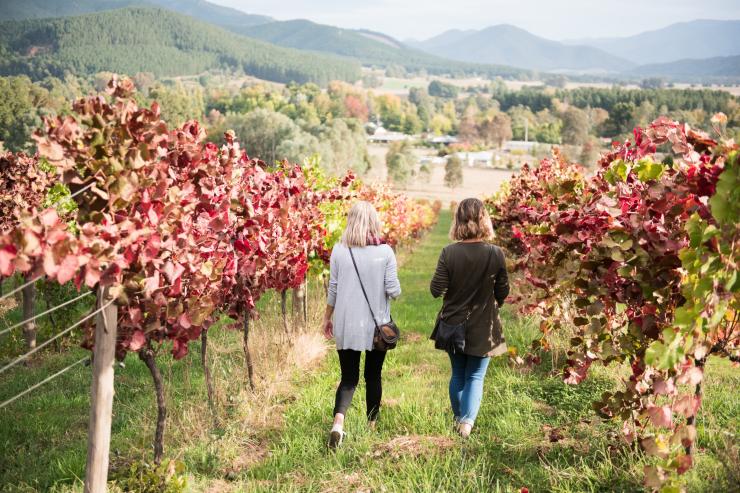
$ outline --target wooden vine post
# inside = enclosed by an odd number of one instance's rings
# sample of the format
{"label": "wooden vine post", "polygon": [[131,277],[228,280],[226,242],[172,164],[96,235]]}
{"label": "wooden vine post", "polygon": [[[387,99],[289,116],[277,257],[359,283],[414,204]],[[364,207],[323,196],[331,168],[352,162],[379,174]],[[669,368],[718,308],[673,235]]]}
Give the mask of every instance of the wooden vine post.
{"label": "wooden vine post", "polygon": [[254,371],[252,358],[249,346],[250,314],[251,313],[247,312],[244,317],[243,324],[243,348],[245,355],[245,361],[248,379],[251,390],[255,390],[254,377]]}
{"label": "wooden vine post", "polygon": [[[93,370],[91,392],[91,402],[88,439],[88,447],[86,473],[84,488],[85,493],[104,493],[107,488],[107,480],[111,431],[112,411],[114,392],[114,364],[117,333],[117,306],[112,303],[100,311],[96,317],[95,342],[93,353]],[[98,288],[98,309],[110,302],[109,288]]]}

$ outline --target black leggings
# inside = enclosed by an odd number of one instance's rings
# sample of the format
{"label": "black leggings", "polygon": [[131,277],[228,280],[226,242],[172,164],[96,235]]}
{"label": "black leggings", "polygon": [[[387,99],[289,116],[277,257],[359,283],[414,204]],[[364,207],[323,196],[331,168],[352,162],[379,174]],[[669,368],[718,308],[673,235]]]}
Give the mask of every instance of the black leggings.
{"label": "black leggings", "polygon": [[[351,403],[354,392],[359,381],[359,371],[361,351],[347,350],[338,350],[341,373],[341,380],[336,393],[334,414],[340,413],[345,414]],[[381,402],[382,392],[381,373],[386,351],[374,351],[366,351],[364,374],[366,385],[367,416],[368,420],[376,420]]]}

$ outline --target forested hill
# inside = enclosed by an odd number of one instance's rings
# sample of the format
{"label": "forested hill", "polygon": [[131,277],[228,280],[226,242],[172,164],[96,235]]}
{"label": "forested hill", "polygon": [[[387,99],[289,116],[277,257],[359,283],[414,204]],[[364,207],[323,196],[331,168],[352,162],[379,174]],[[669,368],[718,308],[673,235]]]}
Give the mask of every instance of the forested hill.
{"label": "forested hill", "polygon": [[49,0],[2,0],[2,9],[0,9],[0,21],[73,16],[135,6],[161,7],[183,14],[191,16],[203,21],[226,26],[249,26],[270,22],[274,20],[267,16],[248,14],[239,10],[219,5],[203,0],[77,0],[71,1]]}
{"label": "forested hill", "polygon": [[444,58],[409,47],[383,34],[360,30],[345,29],[304,20],[289,20],[246,27],[224,26],[236,32],[285,47],[329,53],[354,58],[366,65],[385,67],[392,65],[398,65],[410,70],[418,70],[423,69],[432,74],[454,73],[527,78],[531,75],[529,70],[502,65],[466,62]]}
{"label": "forested hill", "polygon": [[233,33],[187,16],[156,8],[134,7],[72,17],[0,22],[0,75],[26,74],[35,80],[50,75],[61,77],[67,71],[80,75],[106,71],[133,74],[137,72],[151,72],[158,76],[190,75],[217,68],[243,69],[245,73],[263,79],[279,82],[313,82],[324,84],[333,79],[353,81],[360,77],[360,67],[357,62],[332,56],[305,52],[277,46]]}

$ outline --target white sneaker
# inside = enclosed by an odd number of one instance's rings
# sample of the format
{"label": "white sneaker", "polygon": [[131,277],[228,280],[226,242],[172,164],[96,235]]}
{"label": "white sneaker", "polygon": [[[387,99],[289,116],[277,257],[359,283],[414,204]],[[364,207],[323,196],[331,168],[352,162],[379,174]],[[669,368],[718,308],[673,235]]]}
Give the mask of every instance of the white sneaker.
{"label": "white sneaker", "polygon": [[329,449],[336,449],[341,445],[346,434],[340,426],[334,426],[330,432],[328,443],[327,445]]}
{"label": "white sneaker", "polygon": [[468,438],[470,435],[472,431],[472,425],[468,423],[460,423],[458,427],[458,432],[462,438]]}

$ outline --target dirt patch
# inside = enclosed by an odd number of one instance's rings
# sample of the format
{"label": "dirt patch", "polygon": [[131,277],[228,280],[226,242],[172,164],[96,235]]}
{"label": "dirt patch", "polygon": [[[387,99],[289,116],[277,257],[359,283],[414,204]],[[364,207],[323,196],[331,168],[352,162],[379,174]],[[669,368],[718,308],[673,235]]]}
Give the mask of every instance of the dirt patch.
{"label": "dirt patch", "polygon": [[218,479],[209,482],[207,487],[204,491],[204,493],[226,493],[230,492],[235,491],[236,487],[232,484],[227,481]]}
{"label": "dirt patch", "polygon": [[422,340],[422,338],[421,334],[414,332],[406,332],[402,339],[406,342],[413,343],[418,342]]}
{"label": "dirt patch", "polygon": [[534,401],[533,406],[534,409],[539,412],[546,416],[551,416],[556,414],[556,409],[544,402],[540,401]]}
{"label": "dirt patch", "polygon": [[408,435],[403,435],[395,438],[385,443],[379,444],[371,453],[372,457],[390,457],[394,459],[398,459],[402,457],[418,457],[438,453],[452,448],[456,446],[456,442],[453,438],[446,436]]}

